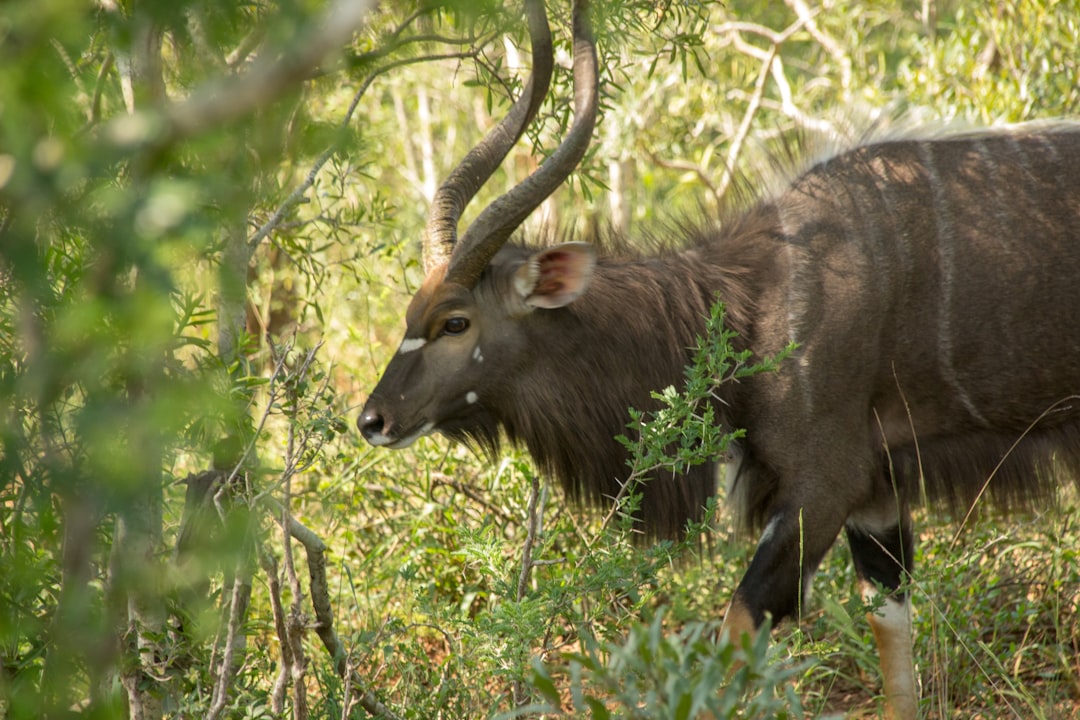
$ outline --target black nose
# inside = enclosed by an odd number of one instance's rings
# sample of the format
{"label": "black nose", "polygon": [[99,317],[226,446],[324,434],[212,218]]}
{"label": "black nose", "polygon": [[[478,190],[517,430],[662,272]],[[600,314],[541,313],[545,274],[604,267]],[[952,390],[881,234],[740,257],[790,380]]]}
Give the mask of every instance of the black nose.
{"label": "black nose", "polygon": [[376,409],[370,408],[365,408],[361,415],[358,417],[357,426],[365,438],[369,440],[382,433],[385,427],[385,419]]}

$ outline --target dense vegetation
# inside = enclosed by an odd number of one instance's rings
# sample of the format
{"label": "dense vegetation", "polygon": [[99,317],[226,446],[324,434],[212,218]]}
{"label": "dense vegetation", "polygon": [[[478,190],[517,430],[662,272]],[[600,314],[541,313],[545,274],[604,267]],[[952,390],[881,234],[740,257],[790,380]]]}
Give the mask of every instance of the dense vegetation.
{"label": "dense vegetation", "polygon": [[[718,646],[711,633],[753,545],[731,533],[720,501],[715,527],[681,545],[636,546],[624,513],[573,509],[516,453],[491,462],[434,438],[397,453],[367,448],[353,428],[356,411],[400,337],[404,306],[420,278],[417,243],[427,202],[449,167],[506,108],[528,68],[528,51],[517,4],[455,0],[385,4],[186,0],[7,0],[0,16],[0,718],[236,717],[671,717],[875,716],[879,709],[877,662],[844,546],[834,548],[815,583],[815,605],[774,633],[772,645]],[[605,100],[594,149],[572,181],[526,227],[587,235],[602,225],[632,235],[664,232],[687,217],[715,214],[776,177],[768,157],[800,155],[829,138],[851,138],[875,124],[981,124],[1075,115],[1080,103],[1080,6],[1075,1],[776,3],[759,0],[689,3],[595,0]],[[917,657],[927,717],[1074,718],[1080,701],[1080,526],[1073,494],[1055,512],[1005,521],[980,516],[962,524],[923,512],[914,596]],[[550,102],[474,209],[532,169],[570,123],[566,1],[550,7],[562,61]],[[721,377],[734,363],[714,336],[704,379]]]}

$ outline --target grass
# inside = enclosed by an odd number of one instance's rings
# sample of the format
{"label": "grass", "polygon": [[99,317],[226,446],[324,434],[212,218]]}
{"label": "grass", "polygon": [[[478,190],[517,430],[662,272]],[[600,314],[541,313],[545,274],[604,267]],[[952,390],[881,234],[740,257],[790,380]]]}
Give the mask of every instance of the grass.
{"label": "grass", "polygon": [[[534,472],[527,458],[510,452],[493,465],[441,440],[426,438],[404,451],[373,450],[349,432],[324,449],[325,460],[295,495],[296,513],[330,545],[336,624],[361,679],[402,718],[512,718],[524,708],[548,717],[671,717],[685,711],[688,718],[731,685],[725,672],[733,651],[708,643],[708,623],[718,621],[754,550],[754,539],[734,536],[723,510],[700,544],[639,548],[617,521],[603,525],[605,512],[568,506],[556,488],[542,493],[540,532],[532,552],[536,563],[523,588],[520,583]],[[957,524],[925,510],[915,519],[919,536],[913,592],[915,653],[924,718],[1080,718],[1080,629],[1076,618],[1080,592],[1080,525],[1074,493],[1063,495],[1058,509],[1027,517],[976,519],[958,535]],[[883,708],[875,649],[845,543],[837,542],[815,578],[813,598],[799,622],[787,621],[773,631],[769,650],[737,649],[757,672],[737,685],[738,704],[713,707],[715,717],[774,717],[801,707],[808,717],[878,718]],[[335,375],[358,395],[371,386],[393,344],[352,336],[328,343],[342,347],[358,343],[371,355],[362,359],[338,358]],[[312,637],[313,678],[318,680],[314,716],[341,717],[344,690]],[[271,631],[254,626],[249,663],[271,668],[275,643]],[[366,293],[393,306],[393,294]]]}
{"label": "grass", "polygon": [[[545,496],[543,532],[533,555],[539,562],[522,597],[517,594],[532,472],[527,460],[513,455],[494,468],[437,440],[423,440],[411,451],[379,454],[378,463],[323,498],[335,519],[340,581],[336,615],[371,686],[405,717],[510,717],[520,707],[548,707],[547,717],[604,717],[585,700],[590,697],[620,717],[670,717],[668,710],[630,715],[633,695],[640,707],[667,708],[655,695],[692,665],[705,686],[725,687],[725,649],[702,645],[703,622],[717,621],[754,548],[751,540],[732,537],[723,515],[701,545],[641,549],[619,527],[600,528],[600,512],[567,507],[555,489]],[[980,519],[958,535],[955,523],[925,512],[916,520],[920,537],[913,587],[915,652],[925,718],[1080,718],[1080,558],[1080,530],[1074,494],[1066,496],[1058,510],[1028,517]],[[814,582],[814,598],[798,623],[788,621],[773,631],[767,666],[739,690],[760,689],[786,713],[800,704],[808,717],[878,717],[882,709],[876,654],[845,544],[837,542]],[[631,660],[645,662],[665,652],[671,659],[671,672],[648,678]],[[759,714],[748,700],[724,717],[783,716]],[[553,713],[553,698],[559,698],[565,715]]]}

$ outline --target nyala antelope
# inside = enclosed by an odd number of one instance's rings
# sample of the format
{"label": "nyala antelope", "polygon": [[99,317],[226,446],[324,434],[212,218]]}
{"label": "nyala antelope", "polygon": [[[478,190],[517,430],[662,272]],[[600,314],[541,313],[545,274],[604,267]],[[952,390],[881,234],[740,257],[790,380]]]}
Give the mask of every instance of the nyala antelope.
{"label": "nyala antelope", "polygon": [[[595,127],[598,64],[584,1],[573,11],[575,119],[562,144],[536,172],[485,209],[459,240],[456,229],[462,210],[520,137],[547,93],[553,63],[550,33],[541,2],[525,2],[535,64],[529,81],[509,113],[457,167],[438,191],[425,232],[426,278],[407,309],[405,336],[357,421],[364,437],[373,445],[399,449],[434,431],[494,451],[504,437],[527,448],[543,473],[558,480],[571,498],[611,502],[627,473],[625,449],[613,439],[625,430],[629,407],[650,408],[650,391],[679,385],[715,297],[722,299],[739,347],[763,358],[798,343],[780,369],[726,385],[715,409],[728,428],[744,428],[729,498],[739,518],[761,533],[758,547],[723,620],[728,635],[756,632],[768,615],[777,621],[795,613],[823,556],[842,531],[847,535],[863,595],[885,597],[881,608],[868,616],[879,648],[885,696],[892,717],[906,720],[918,714],[905,580],[913,570],[912,505],[924,502],[963,512],[985,497],[1005,511],[1052,499],[1056,486],[1080,471],[1080,125],[1057,123],[862,144],[812,166],[782,191],[755,203],[738,219],[687,234],[680,248],[650,255],[611,255],[575,241],[539,249],[506,242],[523,221],[579,164]],[[716,491],[717,465],[711,463],[672,477],[656,477],[642,487],[641,528],[652,536],[677,535]]]}

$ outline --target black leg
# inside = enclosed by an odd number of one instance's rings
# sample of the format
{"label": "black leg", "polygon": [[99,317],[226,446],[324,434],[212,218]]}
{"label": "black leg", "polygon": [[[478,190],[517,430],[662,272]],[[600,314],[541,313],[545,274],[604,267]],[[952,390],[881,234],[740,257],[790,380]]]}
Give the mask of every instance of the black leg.
{"label": "black leg", "polygon": [[896,720],[914,720],[917,715],[917,696],[912,659],[910,609],[907,594],[901,587],[905,578],[910,576],[913,554],[913,539],[909,519],[904,516],[896,526],[882,530],[869,530],[850,524],[846,527],[862,595],[868,604],[875,605],[881,592],[885,593],[884,604],[867,615],[877,643],[889,718]]}
{"label": "black leg", "polygon": [[785,509],[774,512],[764,530],[750,565],[735,593],[729,613],[740,621],[725,621],[725,625],[744,631],[755,630],[760,626],[766,615],[771,615],[774,622],[797,615],[817,567],[839,533],[842,517],[835,519],[814,517],[802,509]]}
{"label": "black leg", "polygon": [[866,530],[850,523],[846,529],[856,571],[860,582],[881,586],[889,597],[902,601],[905,595],[900,589],[904,579],[909,576],[912,568],[914,546],[910,523],[906,518],[902,522],[881,532]]}

